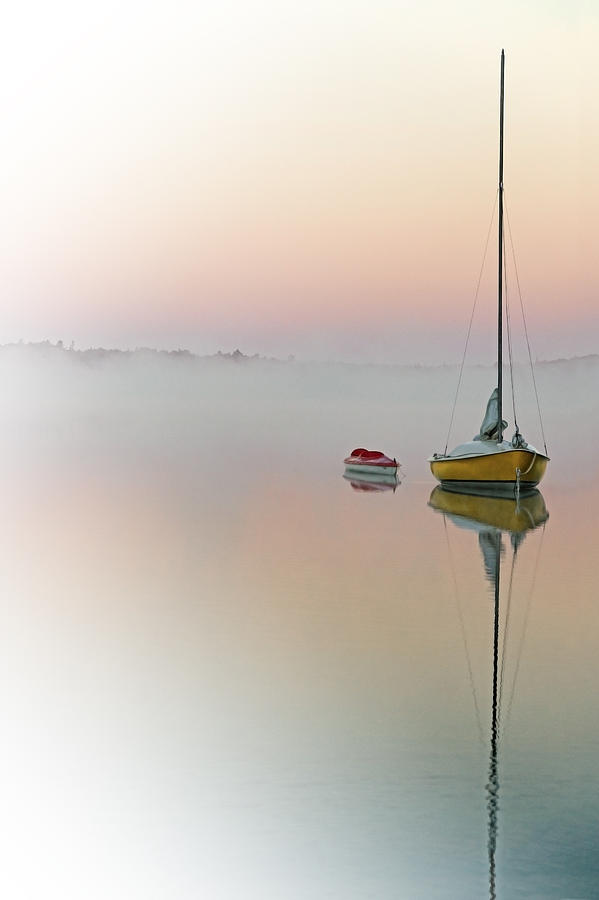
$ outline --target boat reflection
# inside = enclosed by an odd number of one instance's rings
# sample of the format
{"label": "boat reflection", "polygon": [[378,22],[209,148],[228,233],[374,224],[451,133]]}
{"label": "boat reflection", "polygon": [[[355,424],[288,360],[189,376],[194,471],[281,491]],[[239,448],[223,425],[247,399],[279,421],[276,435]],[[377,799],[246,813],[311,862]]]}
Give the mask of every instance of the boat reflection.
{"label": "boat reflection", "polygon": [[448,490],[439,486],[433,490],[429,499],[429,506],[442,513],[458,527],[475,530],[479,532],[496,530],[510,533],[512,539],[516,535],[521,535],[542,525],[549,517],[542,494],[537,489],[520,496],[519,500],[495,495],[478,495]]}
{"label": "boat reflection", "polygon": [[343,478],[350,483],[353,490],[361,493],[376,492],[395,491],[401,481],[396,474],[358,473],[354,471],[344,473]]}
{"label": "boat reflection", "polygon": [[[435,487],[429,499],[429,506],[457,527],[477,532],[486,578],[492,587],[494,600],[492,661],[492,687],[488,777],[485,787],[487,812],[487,844],[489,875],[489,900],[496,900],[496,852],[498,828],[499,794],[499,738],[502,704],[502,688],[504,664],[504,653],[511,600],[515,561],[519,548],[527,533],[544,525],[549,516],[542,494],[536,489],[517,499],[488,495],[480,496]],[[512,548],[512,565],[509,581],[502,647],[499,640],[501,565],[504,552],[504,535],[509,536]],[[515,675],[512,687],[512,698],[515,686]]]}

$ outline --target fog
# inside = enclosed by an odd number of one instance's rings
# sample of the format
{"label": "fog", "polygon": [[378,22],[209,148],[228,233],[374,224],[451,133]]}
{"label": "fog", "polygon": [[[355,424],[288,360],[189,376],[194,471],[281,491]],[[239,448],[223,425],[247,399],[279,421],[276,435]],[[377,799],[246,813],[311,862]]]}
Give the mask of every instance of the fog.
{"label": "fog", "polygon": [[[406,475],[413,479],[430,479],[426,457],[444,448],[458,380],[458,366],[423,367],[311,363],[250,358],[237,354],[201,358],[185,353],[72,351],[45,344],[5,346],[0,352],[4,394],[5,439],[2,451],[43,470],[50,459],[79,467],[109,466],[126,471],[184,461],[192,469],[228,473],[238,487],[253,476],[255,469],[285,472],[311,471],[316,478],[333,476],[341,470],[342,459],[355,445],[381,449],[401,460]],[[568,482],[583,478],[595,465],[593,450],[599,433],[599,356],[540,363],[535,371],[546,440],[552,463],[547,478]],[[496,377],[493,366],[465,367],[448,447],[471,438],[477,431]],[[518,364],[513,371],[519,428],[529,442],[542,450],[543,441],[529,367]],[[508,421],[508,438],[513,432],[510,383],[506,372],[504,384],[504,416]]]}

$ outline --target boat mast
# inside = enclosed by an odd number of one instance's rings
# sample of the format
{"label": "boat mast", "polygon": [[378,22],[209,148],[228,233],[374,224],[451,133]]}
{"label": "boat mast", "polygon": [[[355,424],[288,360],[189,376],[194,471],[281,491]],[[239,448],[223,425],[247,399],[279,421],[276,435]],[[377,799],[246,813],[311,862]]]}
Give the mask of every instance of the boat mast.
{"label": "boat mast", "polygon": [[498,378],[497,388],[498,394],[498,409],[497,442],[501,443],[503,439],[502,398],[502,343],[503,283],[502,279],[503,271],[503,139],[504,117],[504,65],[505,57],[503,48],[501,54],[500,97],[500,131],[499,154],[498,223],[499,234],[498,239],[498,350],[497,354]]}

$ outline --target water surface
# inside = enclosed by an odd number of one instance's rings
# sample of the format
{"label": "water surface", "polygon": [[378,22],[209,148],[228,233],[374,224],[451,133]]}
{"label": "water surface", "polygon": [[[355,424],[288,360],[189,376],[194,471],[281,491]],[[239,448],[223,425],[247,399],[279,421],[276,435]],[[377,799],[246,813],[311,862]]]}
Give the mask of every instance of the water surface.
{"label": "water surface", "polygon": [[[292,366],[173,368],[173,363],[75,369],[72,364],[3,362],[16,387],[5,399],[2,646],[4,893],[9,897],[323,899],[599,898],[598,826],[599,722],[596,712],[599,654],[596,557],[599,478],[588,447],[597,421],[580,396],[590,394],[588,372],[572,371],[563,395],[554,397],[547,429],[557,447],[541,495],[548,516],[511,532],[488,506],[474,516],[430,506],[433,487],[424,459],[444,442],[446,402],[443,372],[370,370],[365,383],[352,371]],[[343,477],[342,458],[355,444],[379,447],[404,461],[404,479],[395,491],[358,491]],[[496,747],[496,804],[490,805],[494,601],[493,546],[500,561],[499,671],[502,695]],[[481,402],[467,394],[468,431],[474,433],[486,401],[486,385]],[[571,455],[561,421],[582,435]]]}

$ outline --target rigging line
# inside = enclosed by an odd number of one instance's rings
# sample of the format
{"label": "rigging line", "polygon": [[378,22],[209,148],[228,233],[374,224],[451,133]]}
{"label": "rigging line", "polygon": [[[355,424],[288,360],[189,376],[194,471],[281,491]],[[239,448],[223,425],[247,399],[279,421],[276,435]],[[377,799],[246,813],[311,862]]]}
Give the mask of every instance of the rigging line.
{"label": "rigging line", "polygon": [[502,640],[501,661],[499,685],[498,712],[498,721],[501,721],[501,713],[503,690],[504,671],[509,623],[512,599],[513,581],[517,551],[514,547],[512,555],[506,611]]}
{"label": "rigging line", "polygon": [[481,746],[485,746],[480,711],[475,686],[467,640],[464,620],[459,597],[459,593],[453,557],[447,529],[446,517],[443,515],[445,534],[454,590],[454,597],[461,629],[461,633],[466,657],[469,681],[474,705],[476,719],[479,735],[479,739]]}
{"label": "rigging line", "polygon": [[505,209],[512,256],[518,290],[520,306],[525,336],[532,379],[543,442],[545,451],[545,455],[548,455],[546,440],[544,430],[540,404],[532,358],[532,353],[529,338],[519,277],[514,245],[512,235],[508,209],[505,203]]}
{"label": "rigging line", "polygon": [[486,239],[483,256],[478,278],[473,305],[472,309],[459,372],[458,382],[452,408],[450,420],[444,452],[446,454],[454,418],[457,401],[462,381],[464,366],[475,312],[478,299],[483,272],[487,254],[490,237],[499,195],[499,188],[496,193],[493,208]]}
{"label": "rigging line", "polygon": [[512,405],[516,433],[519,433],[519,428],[517,422],[514,385],[512,344],[510,312],[508,297],[507,264],[507,261],[504,255],[504,282],[505,288],[504,292],[505,300],[506,322],[508,345],[508,351],[510,378]]}
{"label": "rigging line", "polygon": [[542,532],[536,557],[532,581],[527,603],[522,631],[516,657],[516,664],[510,694],[505,721],[503,728],[504,734],[510,717],[520,665],[521,659],[527,628],[536,582],[540,558],[544,541],[545,531],[545,524],[543,524]]}

